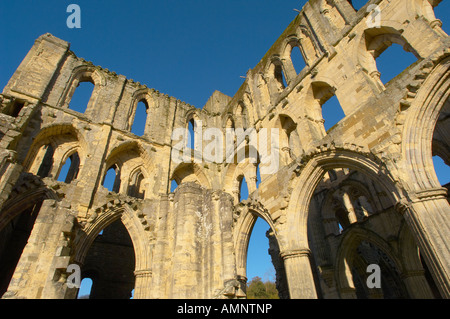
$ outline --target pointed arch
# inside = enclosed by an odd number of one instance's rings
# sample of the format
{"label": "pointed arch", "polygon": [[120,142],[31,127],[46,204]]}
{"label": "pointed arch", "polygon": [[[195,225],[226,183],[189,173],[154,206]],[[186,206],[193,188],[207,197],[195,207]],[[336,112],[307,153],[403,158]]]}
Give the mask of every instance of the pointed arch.
{"label": "pointed arch", "polygon": [[25,170],[31,173],[36,174],[42,177],[52,177],[57,178],[62,166],[67,159],[75,153],[78,153],[78,160],[75,162],[78,166],[78,172],[82,167],[89,150],[84,138],[74,126],[70,124],[57,124],[44,127],[35,138],[22,164]]}
{"label": "pointed arch", "polygon": [[199,165],[195,163],[180,163],[174,170],[171,176],[170,180],[175,180],[178,185],[184,182],[195,182],[204,187],[211,190],[211,184],[207,176],[203,171],[203,168]]}
{"label": "pointed arch", "polygon": [[132,208],[129,203],[121,202],[114,202],[100,207],[95,210],[96,217],[87,224],[82,232],[78,232],[74,241],[74,249],[73,262],[80,265],[83,265],[88,252],[98,234],[105,228],[118,220],[122,222],[128,233],[133,244],[135,257],[135,271],[136,278],[134,299],[144,299],[150,297],[151,261],[152,253],[148,244],[148,235],[141,218],[138,217],[138,211]]}
{"label": "pointed arch", "polygon": [[[116,177],[120,178],[121,181],[119,190],[115,187],[117,193],[129,194],[131,183],[133,177],[139,178],[135,174],[139,169],[142,173],[143,177],[141,180],[141,194],[146,188],[152,186],[145,183],[148,181],[149,173],[154,167],[152,158],[144,148],[138,141],[127,141],[115,146],[110,152],[105,161],[105,165],[103,167],[102,173],[103,179],[106,175],[107,171],[113,167],[116,172]],[[114,184],[118,187],[118,182]],[[134,182],[138,182],[137,178]],[[150,192],[144,192],[148,194]]]}
{"label": "pointed arch", "polygon": [[[406,293],[407,293],[403,283],[400,278],[403,268],[402,262],[392,250],[390,245],[382,238],[370,230],[354,228],[345,234],[339,246],[336,257],[336,266],[335,271],[337,282],[337,287],[342,298],[352,298],[357,294],[356,283],[353,281],[355,276],[353,267],[359,267],[355,265],[357,261],[357,250],[362,243],[372,244],[374,247],[379,249],[381,253],[385,254],[391,263],[392,270],[397,273],[399,290],[403,294],[402,298],[407,298]],[[382,277],[386,275],[386,273],[382,273]],[[381,256],[374,256],[381,259]],[[378,261],[378,263],[382,263],[384,261]],[[363,273],[366,269],[362,269]]]}
{"label": "pointed arch", "polygon": [[237,208],[238,212],[237,213],[239,217],[234,228],[234,245],[236,252],[236,263],[237,275],[246,278],[247,260],[247,256],[248,246],[253,228],[258,218],[262,218],[270,227],[274,233],[275,238],[278,240],[278,235],[274,223],[271,218],[269,212],[259,203],[253,203],[248,200],[239,204]]}
{"label": "pointed arch", "polygon": [[394,205],[400,200],[402,192],[397,186],[394,179],[378,161],[371,157],[354,151],[339,149],[331,149],[326,151],[322,151],[312,156],[302,168],[299,178],[296,178],[291,185],[292,191],[287,209],[287,223],[291,225],[292,229],[295,229],[294,233],[299,235],[295,237],[285,238],[286,242],[294,249],[298,249],[302,247],[308,247],[307,230],[307,224],[310,202],[316,188],[326,172],[331,169],[342,168],[349,168],[360,172],[378,183],[384,190],[389,201]]}
{"label": "pointed arch", "polygon": [[133,93],[131,100],[131,104],[129,109],[129,113],[128,128],[131,132],[139,136],[144,136],[148,131],[148,120],[152,115],[152,109],[155,103],[154,99],[149,89],[144,88],[138,90]]}
{"label": "pointed arch", "polygon": [[67,85],[57,104],[59,106],[63,108],[68,108],[71,100],[77,88],[80,84],[80,83],[87,82],[93,83],[94,87],[86,109],[85,113],[89,113],[95,106],[101,89],[106,86],[107,83],[106,78],[103,73],[93,66],[86,65],[82,65],[73,69],[73,70]]}

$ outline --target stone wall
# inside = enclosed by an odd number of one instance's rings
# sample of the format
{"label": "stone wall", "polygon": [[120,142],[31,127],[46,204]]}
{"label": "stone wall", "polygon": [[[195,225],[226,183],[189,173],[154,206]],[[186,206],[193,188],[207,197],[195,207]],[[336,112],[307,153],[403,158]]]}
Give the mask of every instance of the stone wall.
{"label": "stone wall", "polygon": [[[16,217],[30,210],[30,203],[40,206],[25,249],[2,247],[1,258],[18,254],[16,265],[12,261],[3,275],[3,298],[75,298],[77,291],[66,286],[69,264],[80,265],[83,276],[92,276],[93,270],[108,273],[95,283],[92,297],[127,298],[134,286],[134,298],[245,298],[247,243],[257,218],[263,218],[270,226],[271,254],[276,266],[278,286],[282,297],[299,298],[429,298],[450,296],[449,211],[447,192],[438,182],[431,158],[438,154],[449,164],[448,128],[450,41],[432,11],[441,1],[371,0],[357,12],[347,0],[310,0],[255,67],[247,72],[245,82],[232,98],[216,90],[201,109],[77,57],[68,43],[47,33],[39,37],[0,95],[0,230],[3,237],[9,239],[11,226]],[[258,161],[225,161],[231,155],[224,152],[222,161],[207,161],[199,156],[209,147],[205,141],[186,155],[193,160],[179,164],[170,156],[178,143],[171,135],[178,128],[186,128],[192,119],[196,124],[197,142],[208,128],[218,128],[225,137],[227,128],[254,129],[258,142]],[[379,55],[391,44],[400,45],[415,56],[417,61],[388,83],[382,83],[376,62]],[[84,113],[71,110],[70,100],[81,82],[93,82],[94,90]],[[346,116],[329,130],[325,131],[322,107],[334,95]],[[278,170],[267,173],[262,152],[276,141],[263,129],[278,130]],[[363,284],[367,276],[366,268],[372,262],[378,262],[383,268],[382,288],[368,291]],[[145,131],[141,137],[133,134],[131,129],[139,101],[148,107]],[[102,250],[100,231],[120,222],[127,232],[118,231],[111,247]],[[70,158],[79,158],[74,177],[65,183],[57,181],[62,166]],[[114,192],[102,186],[106,173],[111,167],[117,175]],[[296,70],[290,54],[298,46],[306,63],[304,69]],[[243,177],[247,180],[250,195],[248,200],[239,202],[239,184]],[[235,150],[252,150],[250,138],[237,136]],[[380,24],[373,26],[368,7],[376,4],[381,12]],[[120,262],[111,257],[115,266],[105,270],[103,254],[118,253]],[[172,179],[180,185],[173,193],[169,192]],[[256,187],[258,166],[261,170],[261,183]]]}

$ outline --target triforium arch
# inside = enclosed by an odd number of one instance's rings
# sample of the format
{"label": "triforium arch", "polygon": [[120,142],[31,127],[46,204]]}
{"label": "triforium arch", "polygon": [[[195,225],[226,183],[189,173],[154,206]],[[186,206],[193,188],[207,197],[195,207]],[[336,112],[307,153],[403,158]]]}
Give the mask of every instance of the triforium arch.
{"label": "triforium arch", "polygon": [[87,145],[84,138],[76,128],[70,124],[57,124],[44,127],[34,140],[23,162],[25,170],[34,174],[38,174],[42,177],[50,177],[57,178],[62,167],[66,160],[71,156],[76,153],[80,160],[78,164],[78,170],[80,171],[90,150]]}
{"label": "triforium arch", "polygon": [[[150,187],[149,182],[150,172],[154,169],[153,160],[139,142],[135,141],[129,141],[120,144],[113,148],[107,157],[102,170],[101,181],[102,184],[109,169],[114,168],[118,179],[116,185],[115,192],[131,195],[134,191],[135,184],[132,182],[140,182],[140,188],[148,197],[150,193],[144,191]],[[139,179],[139,172],[143,176]]]}
{"label": "triforium arch", "polygon": [[209,179],[205,173],[204,169],[201,165],[194,163],[181,163],[176,167],[171,175],[170,181],[174,180],[179,185],[183,183],[190,182],[194,182],[206,188],[211,188],[211,184]]}
{"label": "triforium arch", "polygon": [[[233,152],[229,158],[231,163],[226,163],[226,169],[222,184],[222,189],[232,195],[236,200],[239,196],[240,190],[239,188],[241,180],[245,177],[247,184],[249,196],[256,191],[258,180],[257,172],[260,161],[260,155],[257,149],[252,145],[248,145],[244,139],[238,140],[239,145]],[[256,141],[256,133],[254,136]],[[251,141],[253,137],[249,137]]]}
{"label": "triforium arch", "polygon": [[[82,267],[91,246],[101,231],[116,221],[120,220],[126,229],[131,239],[133,245],[135,258],[135,268],[134,272],[135,278],[134,299],[141,299],[150,298],[151,290],[150,284],[152,275],[151,266],[151,250],[148,244],[148,224],[136,203],[116,200],[97,208],[93,210],[84,228],[78,230],[74,242],[74,253],[72,257],[72,263],[80,265]],[[73,295],[76,292],[72,290]],[[73,299],[76,296],[72,295]]]}
{"label": "triforium arch", "polygon": [[291,298],[317,298],[317,293],[314,281],[314,277],[311,271],[311,251],[309,246],[308,231],[309,208],[311,199],[318,184],[328,170],[339,168],[348,168],[361,172],[377,182],[383,188],[391,202],[396,203],[401,199],[401,190],[397,188],[396,184],[385,167],[371,154],[347,149],[330,148],[330,149],[311,154],[309,160],[301,166],[300,176],[294,180],[291,186],[293,190],[286,210],[287,226],[286,232],[280,230],[279,234],[286,250],[283,254],[288,258],[284,260]]}

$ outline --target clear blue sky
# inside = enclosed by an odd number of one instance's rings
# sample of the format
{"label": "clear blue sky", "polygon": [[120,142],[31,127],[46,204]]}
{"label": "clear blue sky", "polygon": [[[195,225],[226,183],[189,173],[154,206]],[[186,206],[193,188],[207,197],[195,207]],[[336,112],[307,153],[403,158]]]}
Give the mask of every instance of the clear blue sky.
{"label": "clear blue sky", "polygon": [[[78,56],[110,70],[201,108],[216,89],[232,97],[244,81],[240,76],[244,76],[248,70],[254,67],[297,14],[292,8],[301,9],[306,1],[288,0],[229,0],[225,1],[211,0],[120,1],[54,0],[49,1],[20,0],[16,1],[2,1],[0,5],[0,24],[2,48],[0,52],[0,89],[2,89],[38,37],[48,32],[71,43],[71,48]],[[258,222],[251,240],[249,251],[248,274],[249,279],[257,275],[265,279],[267,273],[272,273],[265,235],[267,224]],[[81,7],[81,29],[69,29],[66,25],[67,16],[66,7],[74,2]],[[450,0],[443,0],[436,11],[436,16],[444,22],[444,29],[449,33]],[[405,59],[394,63],[390,62],[382,73],[387,82],[391,71],[395,73],[395,66],[405,67],[414,60]],[[449,182],[450,174],[447,166],[442,165],[441,183]],[[380,59],[395,57],[396,53],[394,47],[392,52],[384,54]],[[324,124],[328,129],[333,123],[332,119]],[[338,118],[342,115],[331,113],[331,118]]]}

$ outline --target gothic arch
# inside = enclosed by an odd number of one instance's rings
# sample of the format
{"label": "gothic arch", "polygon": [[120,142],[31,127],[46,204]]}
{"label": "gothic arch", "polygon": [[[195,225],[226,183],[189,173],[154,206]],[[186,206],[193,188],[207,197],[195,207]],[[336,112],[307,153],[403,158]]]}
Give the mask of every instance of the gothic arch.
{"label": "gothic arch", "polygon": [[[151,117],[153,108],[154,108],[155,102],[153,97],[149,89],[147,88],[142,88],[144,89],[139,89],[134,92],[131,99],[131,104],[129,108],[128,124],[127,129],[130,131],[135,120],[135,118],[137,107],[139,102],[143,102],[145,105],[147,113],[147,120]],[[146,128],[145,131],[147,131]]]}
{"label": "gothic arch", "polygon": [[297,129],[299,124],[295,120],[294,113],[284,110],[279,114],[277,119],[275,123],[275,128],[278,128],[280,130],[279,139],[279,149],[281,157],[280,160],[282,166],[287,165],[293,160],[294,160],[304,152],[301,140]]}
{"label": "gothic arch", "polygon": [[406,170],[409,182],[409,186],[412,190],[417,191],[441,187],[433,168],[432,155],[432,149],[433,133],[440,113],[446,108],[448,109],[450,94],[450,56],[442,60],[434,69],[422,85],[407,112],[406,118],[403,130],[403,134],[402,151],[408,170]]}
{"label": "gothic arch", "polygon": [[106,159],[102,171],[102,179],[109,169],[115,165],[120,172],[121,183],[119,192],[127,193],[129,185],[128,183],[136,169],[140,169],[147,180],[149,178],[149,174],[154,168],[152,159],[148,153],[138,141],[128,141],[123,143],[122,143],[112,149]]}
{"label": "gothic arch", "polygon": [[3,206],[0,212],[0,231],[13,219],[19,214],[37,203],[48,199],[59,200],[58,195],[53,191],[47,187],[36,177],[32,175],[26,174],[21,176],[21,178],[12,192],[10,197]]}
{"label": "gothic arch", "polygon": [[330,169],[343,168],[353,169],[360,172],[376,181],[385,191],[389,199],[393,205],[399,201],[401,197],[401,191],[397,186],[394,180],[383,164],[382,164],[371,155],[344,149],[327,149],[329,150],[320,151],[310,156],[306,164],[302,165],[300,175],[294,179],[290,186],[293,190],[291,194],[289,203],[286,212],[287,222],[290,226],[289,234],[283,234],[283,238],[290,249],[300,249],[308,246],[307,229],[307,224],[310,200],[318,184],[322,179],[325,173]]}
{"label": "gothic arch", "polygon": [[223,190],[228,193],[233,195],[234,200],[235,198],[235,203],[237,203],[238,196],[240,191],[239,186],[240,178],[241,180],[243,176],[247,182],[248,191],[249,195],[255,191],[256,191],[256,168],[254,163],[233,163],[229,164],[226,172],[223,184]]}
{"label": "gothic arch", "polygon": [[422,51],[422,48],[412,46],[410,41],[403,33],[403,26],[396,21],[382,20],[381,27],[365,29],[355,41],[355,51],[354,55],[356,58],[355,64],[362,68],[372,83],[377,87],[379,91],[383,91],[385,87],[380,78],[380,73],[378,70],[376,63],[376,58],[381,54],[392,44],[399,44],[405,51],[410,52],[418,59],[422,59],[422,56],[427,56]]}
{"label": "gothic arch", "polygon": [[[114,201],[96,209],[94,213],[91,213],[91,218],[85,226],[83,230],[79,230],[74,240],[74,246],[73,262],[82,266],[90,248],[100,231],[116,221],[121,220],[128,232],[133,244],[135,256],[135,272],[136,278],[134,299],[149,298],[151,288],[148,284],[151,278],[151,259],[152,253],[148,244],[148,233],[146,227],[146,222],[140,212],[138,207],[133,207],[131,202]],[[147,284],[143,284],[144,280]]]}
{"label": "gothic arch", "polygon": [[253,202],[250,200],[246,200],[237,206],[235,214],[237,221],[235,218],[234,235],[234,244],[235,250],[237,275],[246,278],[246,271],[248,247],[253,228],[258,217],[264,219],[273,231],[278,241],[276,228],[269,212],[258,202]]}
{"label": "gothic arch", "polygon": [[387,242],[377,234],[369,230],[360,228],[354,228],[347,232],[344,236],[339,247],[336,255],[335,276],[339,293],[342,298],[353,298],[355,293],[355,284],[352,277],[352,268],[354,264],[358,246],[364,241],[372,244],[383,252],[394,263],[394,267],[398,272],[399,276],[403,271],[403,266],[400,260]]}
{"label": "gothic arch", "polygon": [[26,170],[36,174],[43,158],[43,148],[47,145],[51,145],[54,151],[52,157],[54,158],[51,173],[55,177],[60,170],[62,165],[67,158],[69,156],[76,152],[77,152],[81,160],[80,167],[81,168],[86,157],[90,150],[82,134],[71,124],[54,124],[43,128],[35,138],[22,164]]}
{"label": "gothic arch", "polygon": [[273,95],[282,91],[287,87],[288,87],[291,79],[287,75],[285,66],[284,62],[278,54],[271,57],[267,65],[265,70],[265,74],[268,80],[268,86],[270,94]]}
{"label": "gothic arch", "polygon": [[306,67],[308,66],[303,49],[301,45],[300,41],[296,35],[291,35],[286,38],[282,47],[281,55],[281,59],[285,67],[287,78],[291,81],[296,78],[298,74],[302,71],[301,69],[297,70],[294,65],[294,62],[292,58],[292,54],[293,50],[297,47],[300,51],[301,56]]}
{"label": "gothic arch", "polygon": [[86,65],[81,65],[74,68],[61,97],[57,104],[60,107],[64,108],[68,108],[71,99],[76,89],[81,82],[90,82],[94,85],[94,89],[88,105],[85,112],[89,112],[95,105],[97,101],[99,94],[100,90],[107,85],[106,76],[94,66]]}
{"label": "gothic arch", "polygon": [[321,55],[321,51],[316,41],[312,35],[308,27],[304,25],[300,25],[297,29],[297,36],[299,40],[300,45],[302,49],[301,51],[307,65],[311,66]]}
{"label": "gothic arch", "polygon": [[204,187],[211,190],[211,184],[207,176],[203,171],[203,168],[199,165],[195,163],[180,163],[174,170],[171,176],[170,181],[174,179],[179,186],[183,182],[195,182]]}

